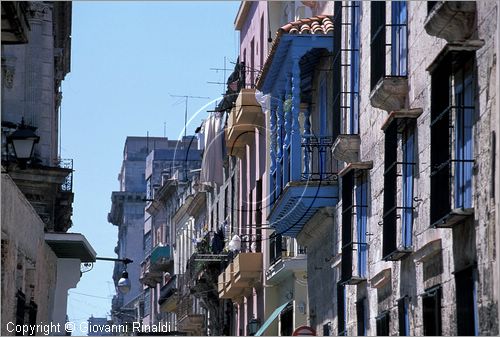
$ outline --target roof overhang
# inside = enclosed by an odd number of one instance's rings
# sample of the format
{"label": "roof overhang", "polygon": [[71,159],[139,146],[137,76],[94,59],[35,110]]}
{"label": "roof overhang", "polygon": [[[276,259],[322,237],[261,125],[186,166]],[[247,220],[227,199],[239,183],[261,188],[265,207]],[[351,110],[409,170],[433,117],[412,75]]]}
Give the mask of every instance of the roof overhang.
{"label": "roof overhang", "polygon": [[45,241],[51,248],[58,258],[79,259],[83,262],[96,262],[96,252],[87,240],[84,235],[77,233],[45,233]]}
{"label": "roof overhang", "polygon": [[293,63],[292,58],[300,58],[313,49],[324,49],[330,52],[333,50],[333,33],[329,34],[302,34],[298,35],[292,34],[285,34],[281,36],[278,43],[274,45],[266,62],[263,68],[262,75],[258,80],[257,87],[265,94],[271,93],[283,89],[286,85],[287,74],[291,73]]}
{"label": "roof overhang", "polygon": [[336,205],[338,201],[338,181],[332,181],[323,182],[315,181],[302,181],[300,182],[289,182],[279,197],[275,202],[268,217],[270,225],[283,235],[290,236],[296,238],[303,228],[306,223],[310,220],[317,211],[325,207],[332,207]]}
{"label": "roof overhang", "polygon": [[234,22],[235,30],[241,30],[242,27],[244,23],[248,13],[251,7],[252,1],[241,1],[238,11],[237,15]]}

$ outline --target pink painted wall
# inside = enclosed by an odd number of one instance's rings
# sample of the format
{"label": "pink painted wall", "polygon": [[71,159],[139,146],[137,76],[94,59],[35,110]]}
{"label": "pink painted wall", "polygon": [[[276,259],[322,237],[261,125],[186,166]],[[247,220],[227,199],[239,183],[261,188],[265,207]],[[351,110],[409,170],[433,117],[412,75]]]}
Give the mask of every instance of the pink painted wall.
{"label": "pink painted wall", "polygon": [[265,1],[255,1],[250,3],[250,8],[247,14],[240,32],[240,61],[244,61],[247,67],[246,78],[247,87],[251,87],[255,82],[258,75],[258,72],[262,67],[266,59],[268,52],[268,44],[267,40],[269,32],[268,17],[268,3]]}

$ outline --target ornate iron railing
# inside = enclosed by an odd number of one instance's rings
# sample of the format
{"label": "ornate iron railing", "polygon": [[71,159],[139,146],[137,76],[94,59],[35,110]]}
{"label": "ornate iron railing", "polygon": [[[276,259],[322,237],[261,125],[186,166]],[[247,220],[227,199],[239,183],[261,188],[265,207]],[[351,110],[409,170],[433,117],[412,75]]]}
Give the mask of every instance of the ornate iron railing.
{"label": "ornate iron railing", "polygon": [[308,181],[338,181],[337,171],[338,173],[338,166],[337,162],[332,155],[332,149],[334,141],[334,137],[330,136],[316,136],[310,135],[306,136],[304,135],[301,142],[303,161],[301,179]]}

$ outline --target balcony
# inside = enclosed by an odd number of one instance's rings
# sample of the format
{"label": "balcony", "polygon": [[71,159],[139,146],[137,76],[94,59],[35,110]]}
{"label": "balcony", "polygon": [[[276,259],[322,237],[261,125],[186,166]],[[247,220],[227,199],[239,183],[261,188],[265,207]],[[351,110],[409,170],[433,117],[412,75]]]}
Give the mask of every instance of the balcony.
{"label": "balcony", "polygon": [[473,33],[475,24],[476,4],[474,1],[439,1],[429,8],[429,12],[426,20],[424,24],[424,28],[429,35],[442,38],[449,42],[463,41],[469,39]]}
{"label": "balcony", "polygon": [[355,162],[359,161],[360,143],[360,139],[359,135],[355,134],[340,134],[336,139],[333,145],[332,152],[333,157],[337,159],[348,163]]}
{"label": "balcony", "polygon": [[178,295],[178,279],[175,274],[169,281],[169,282],[162,287],[160,291],[160,297],[158,303],[160,306],[160,312],[175,312],[177,307]]}
{"label": "balcony", "polygon": [[165,272],[170,268],[173,263],[170,246],[168,245],[156,245],[151,252],[150,257],[151,269],[154,271],[160,271]]}
{"label": "balcony", "polygon": [[279,283],[292,277],[294,273],[303,272],[307,272],[307,258],[305,254],[303,255],[298,255],[290,257],[283,257],[270,266],[266,273],[267,284],[274,285]]}
{"label": "balcony", "polygon": [[372,106],[390,112],[404,109],[408,93],[408,80],[406,76],[383,76],[377,83],[370,94],[370,101]]}
{"label": "balcony", "polygon": [[293,276],[294,273],[303,272],[307,271],[306,251],[305,247],[302,247],[296,244],[296,240],[289,237],[283,237],[280,235],[272,234],[269,240],[270,246],[269,252],[270,266],[266,272],[266,276],[267,284],[275,285]]}
{"label": "balcony", "polygon": [[141,275],[139,280],[142,284],[147,286],[150,287],[154,287],[159,283],[161,282],[163,274],[163,272],[151,269],[151,260],[149,255],[141,264]]}
{"label": "balcony", "polygon": [[178,330],[182,332],[190,333],[190,334],[195,336],[198,335],[202,335],[201,331],[202,331],[204,323],[204,315],[200,314],[187,314],[179,319],[178,322]]}
{"label": "balcony", "polygon": [[262,268],[262,253],[239,253],[223,272],[219,276],[219,284],[218,288],[219,294],[219,298],[225,298],[234,299],[249,292],[254,284],[261,282]]}
{"label": "balcony", "polygon": [[265,119],[260,105],[257,101],[255,95],[255,89],[242,89],[237,97],[235,105],[228,117],[225,138],[226,136],[226,143],[229,149],[231,155],[240,156],[244,155],[244,148],[255,135],[256,131],[255,128],[264,128],[265,124]]}
{"label": "balcony", "polygon": [[[333,137],[326,136],[322,137],[308,136],[302,136],[301,151],[296,158],[290,157],[293,161],[289,166],[277,160],[276,170],[272,173],[271,180],[274,184],[275,190],[272,196],[274,200],[268,219],[270,224],[281,234],[295,238],[305,225],[317,211],[323,208],[335,206],[338,200],[338,187],[337,164],[332,155]],[[296,170],[300,170],[297,175]],[[282,184],[284,188],[280,189]]]}
{"label": "balcony", "polygon": [[202,332],[203,327],[205,318],[204,315],[198,314],[193,313],[192,302],[192,297],[188,296],[184,296],[180,298],[177,310],[178,328],[179,331],[188,333],[192,335],[203,335]]}
{"label": "balcony", "polygon": [[422,113],[424,109],[418,108],[414,108],[412,109],[405,109],[396,111],[392,111],[388,116],[384,122],[381,128],[384,132],[392,122],[397,122],[399,132],[400,127],[405,125],[404,121],[409,120],[416,120]]}
{"label": "balcony", "polygon": [[457,225],[465,222],[470,220],[474,218],[474,208],[456,208],[450,210],[447,214],[437,221],[434,222],[433,225],[434,228],[452,228]]}
{"label": "balcony", "polygon": [[[71,227],[72,223],[73,203],[74,195],[72,190],[73,178],[73,159],[59,159],[50,166],[32,165],[23,170],[15,169],[9,170],[9,174],[23,193],[27,198],[45,224],[45,230],[48,232],[65,232]],[[9,167],[11,162],[2,162],[3,165]]]}

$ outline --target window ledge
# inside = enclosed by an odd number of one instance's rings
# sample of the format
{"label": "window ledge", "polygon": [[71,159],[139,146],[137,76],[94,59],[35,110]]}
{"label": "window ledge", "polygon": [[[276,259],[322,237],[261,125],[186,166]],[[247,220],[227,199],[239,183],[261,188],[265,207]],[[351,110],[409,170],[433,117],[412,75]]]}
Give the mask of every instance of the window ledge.
{"label": "window ledge", "polygon": [[393,121],[407,119],[416,119],[422,114],[423,110],[422,108],[416,108],[412,109],[406,109],[394,111],[391,112],[386,119],[381,128],[384,132],[387,128]]}
{"label": "window ledge", "polygon": [[398,261],[400,260],[404,257],[412,253],[413,251],[414,250],[410,247],[408,248],[402,247],[398,247],[398,248],[383,258],[383,260],[388,261]]}
{"label": "window ledge", "polygon": [[408,92],[408,80],[406,76],[385,76],[380,79],[370,94],[370,102],[373,107],[385,110],[389,112],[404,109]]}
{"label": "window ledge", "polygon": [[340,171],[338,175],[341,177],[345,175],[351,171],[352,170],[356,170],[354,171],[361,170],[369,170],[373,168],[373,161],[366,161],[362,162],[353,162],[348,164],[345,168]]}
{"label": "window ledge", "polygon": [[355,276],[351,276],[350,278],[345,281],[342,282],[343,284],[348,285],[356,285],[366,281],[368,280],[364,277]]}
{"label": "window ledge", "polygon": [[484,46],[485,42],[486,41],[478,39],[479,40],[473,40],[457,41],[451,42],[446,44],[436,57],[427,68],[426,70],[431,73],[435,70],[450,53],[466,52],[470,52],[475,51],[479,49]]}
{"label": "window ledge", "polygon": [[348,163],[355,162],[359,160],[360,138],[358,134],[341,134],[337,136],[337,137],[333,145],[332,150],[332,155],[337,159]]}
{"label": "window ledge", "polygon": [[431,227],[438,228],[451,228],[460,223],[462,223],[469,219],[474,217],[474,208],[457,208],[452,210],[446,215],[439,220],[433,223]]}
{"label": "window ledge", "polygon": [[434,7],[427,17],[424,24],[424,28],[429,35],[446,39],[447,41],[464,40],[472,35],[474,27],[474,19],[476,12],[476,4],[472,1],[441,1],[434,6]]}

